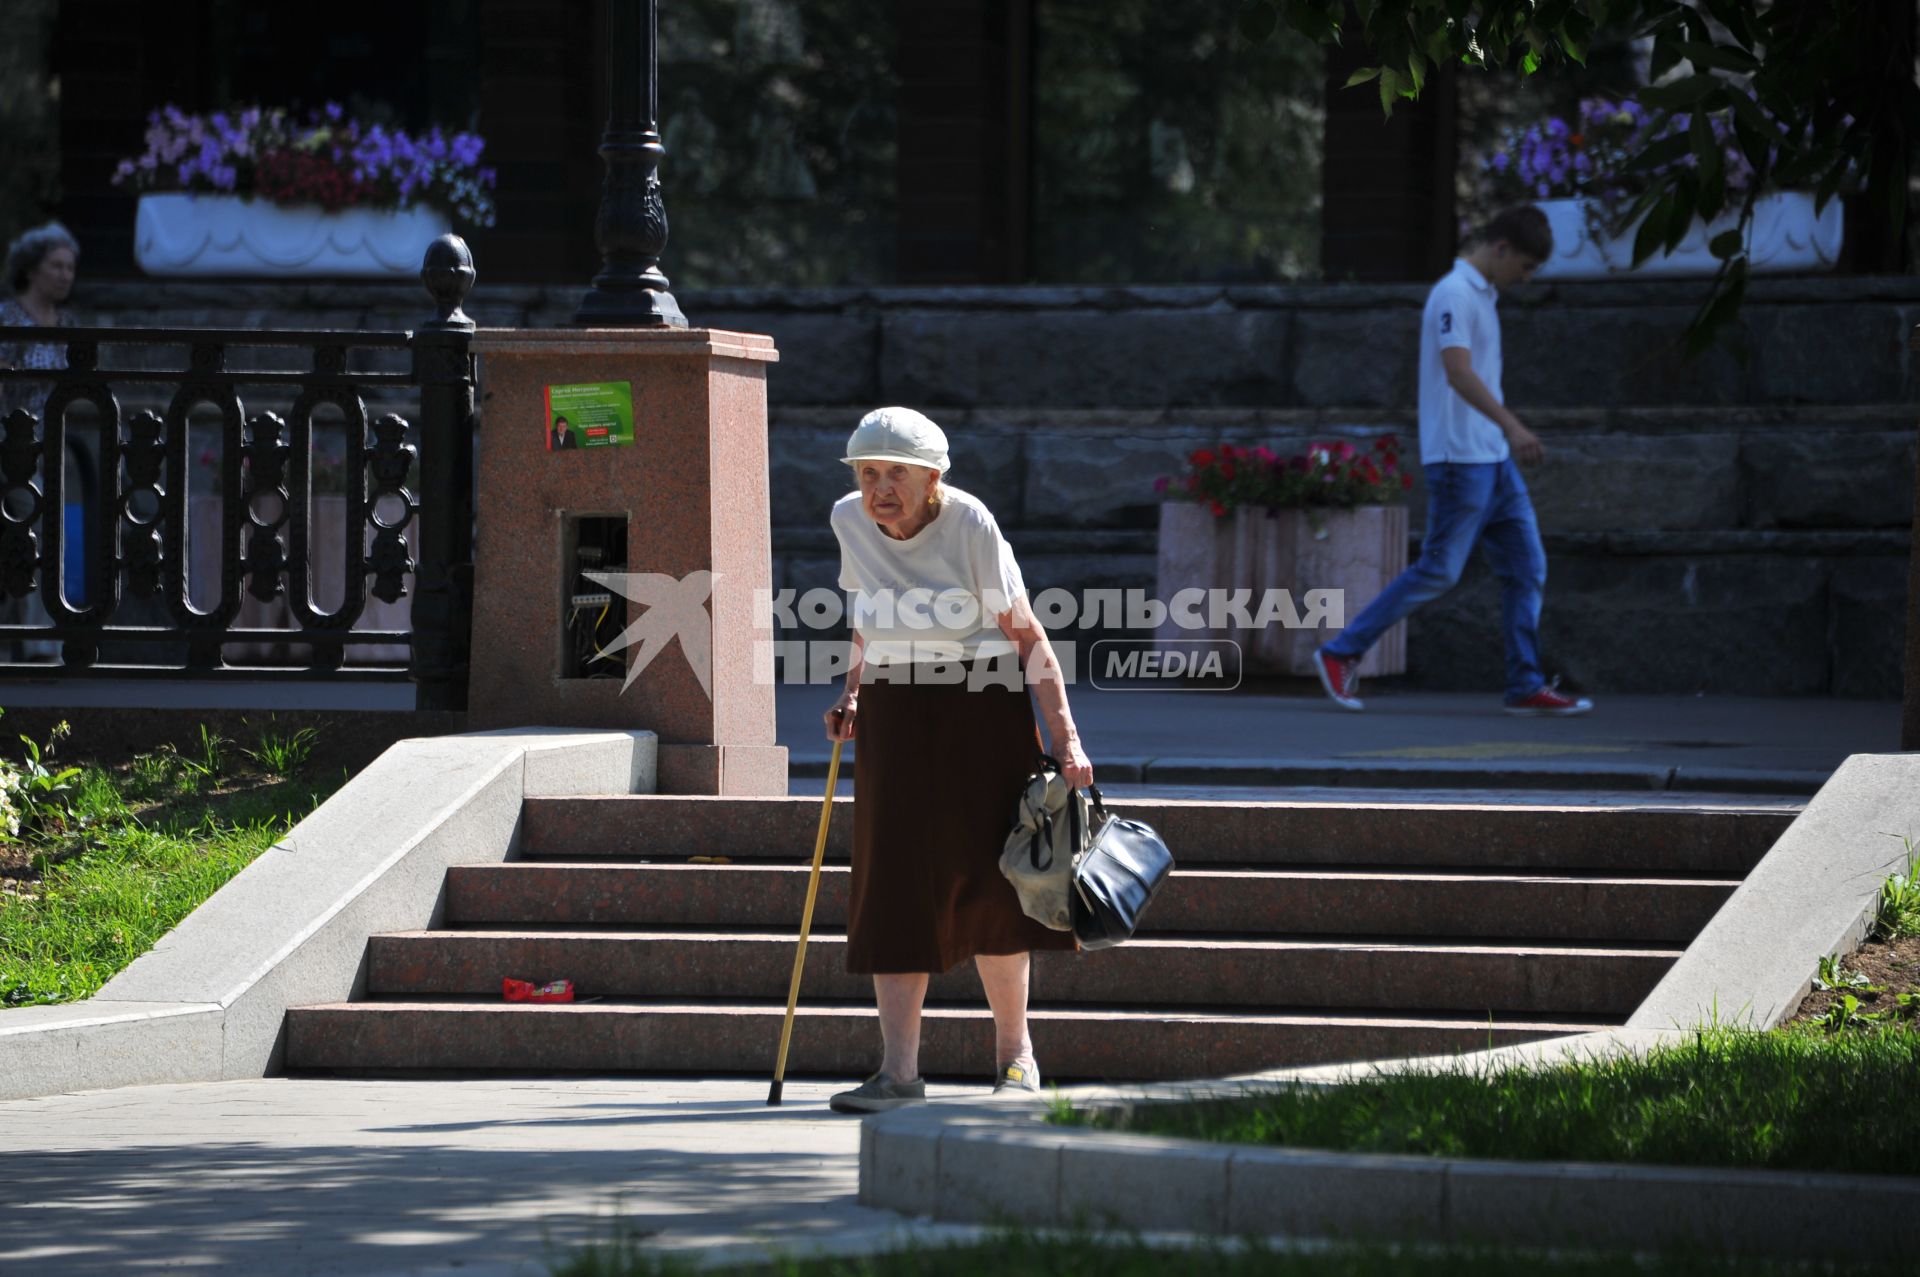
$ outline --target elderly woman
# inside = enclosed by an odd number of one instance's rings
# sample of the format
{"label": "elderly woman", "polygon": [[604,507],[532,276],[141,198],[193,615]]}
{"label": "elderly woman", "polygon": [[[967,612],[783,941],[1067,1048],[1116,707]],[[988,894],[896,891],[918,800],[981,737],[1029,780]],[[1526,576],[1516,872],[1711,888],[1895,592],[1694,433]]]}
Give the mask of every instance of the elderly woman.
{"label": "elderly woman", "polygon": [[856,741],[853,871],[846,960],[849,971],[873,975],[884,1051],[880,1069],[857,1088],[832,1097],[832,1108],[845,1112],[879,1111],[925,1100],[918,1068],[921,1010],[931,974],[973,959],[993,1014],[996,1046],[996,1091],[1038,1092],[1040,1079],[1027,1026],[1029,950],[1074,948],[1073,938],[1029,920],[997,863],[1023,787],[1041,751],[1029,684],[1065,777],[1077,787],[1091,783],[1092,771],[1069,712],[1061,670],[1045,633],[1029,611],[1021,572],[991,512],[975,497],[944,482],[950,459],[942,430],[920,413],[894,406],[869,413],[852,434],[844,461],[852,467],[858,490],[836,502],[830,520],[842,552],[840,584],[855,602],[853,656],[843,692],[824,718],[829,739]]}
{"label": "elderly woman", "polygon": [[[79,247],[72,235],[56,221],[22,233],[8,248],[5,269],[11,296],[0,301],[0,327],[66,326],[72,319],[62,308],[74,285]],[[7,342],[0,333],[0,368],[53,369],[64,368],[64,351],[59,344],[44,342]],[[0,382],[0,421],[20,407],[40,417],[52,388],[49,383],[21,381]]]}

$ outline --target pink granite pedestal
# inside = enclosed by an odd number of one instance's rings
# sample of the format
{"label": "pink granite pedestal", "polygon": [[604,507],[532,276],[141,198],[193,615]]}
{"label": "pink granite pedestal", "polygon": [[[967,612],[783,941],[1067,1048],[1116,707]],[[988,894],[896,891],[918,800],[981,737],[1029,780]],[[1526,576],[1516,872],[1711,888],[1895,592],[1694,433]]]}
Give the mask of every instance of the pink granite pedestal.
{"label": "pink granite pedestal", "polygon": [[[766,392],[766,366],[778,358],[771,337],[713,330],[483,329],[475,335],[481,398],[469,720],[474,728],[553,726],[645,729],[659,736],[659,793],[784,796],[787,779],[786,749],[775,745],[774,686],[754,677],[755,642],[772,641],[769,621],[755,619],[755,592],[771,588]],[[703,687],[678,640],[652,659],[623,693],[622,680],[563,677],[568,600],[574,583],[567,539],[571,519],[608,516],[627,519],[628,573],[658,573],[677,580],[702,569],[716,574],[710,599],[711,696]],[[634,441],[627,445],[548,451],[544,390],[548,385],[629,381],[634,405]],[[648,608],[627,602],[627,623],[641,620]]]}

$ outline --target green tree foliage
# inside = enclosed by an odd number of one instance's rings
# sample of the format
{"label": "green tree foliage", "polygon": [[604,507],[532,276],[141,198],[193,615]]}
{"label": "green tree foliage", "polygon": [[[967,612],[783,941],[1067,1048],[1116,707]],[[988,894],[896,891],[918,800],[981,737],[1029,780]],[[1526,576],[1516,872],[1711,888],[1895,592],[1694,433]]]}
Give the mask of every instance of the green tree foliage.
{"label": "green tree foliage", "polygon": [[59,200],[58,85],[48,71],[48,53],[55,16],[55,0],[10,0],[0,9],[5,35],[0,38],[0,247],[22,231],[51,217]]}
{"label": "green tree foliage", "polygon": [[1738,312],[1747,280],[1746,240],[1756,197],[1768,189],[1813,188],[1821,208],[1850,182],[1858,182],[1881,243],[1904,242],[1914,145],[1920,134],[1920,87],[1915,84],[1912,45],[1898,34],[1913,15],[1898,0],[1779,0],[1766,6],[1730,0],[1243,0],[1238,19],[1244,39],[1262,43],[1283,25],[1322,43],[1360,41],[1376,61],[1348,83],[1376,85],[1384,112],[1418,96],[1429,76],[1448,62],[1481,69],[1516,66],[1528,75],[1565,61],[1583,63],[1596,32],[1606,27],[1625,27],[1653,40],[1652,85],[1637,95],[1651,109],[1692,116],[1688,134],[1651,143],[1635,162],[1650,169],[1691,153],[1693,165],[1661,171],[1622,222],[1645,217],[1635,241],[1635,262],[1677,246],[1695,217],[1710,218],[1729,208],[1723,161],[1707,118],[1728,116],[1757,181],[1734,206],[1740,226],[1715,238],[1710,247],[1722,264],[1685,337],[1690,352],[1703,350]]}
{"label": "green tree foliage", "polygon": [[1291,279],[1314,273],[1318,258],[1324,73],[1320,48],[1303,40],[1273,40],[1249,49],[1228,31],[1195,21],[1193,7],[1152,0],[1049,0],[1036,8],[1033,125],[1033,274],[1046,282],[1113,283]]}

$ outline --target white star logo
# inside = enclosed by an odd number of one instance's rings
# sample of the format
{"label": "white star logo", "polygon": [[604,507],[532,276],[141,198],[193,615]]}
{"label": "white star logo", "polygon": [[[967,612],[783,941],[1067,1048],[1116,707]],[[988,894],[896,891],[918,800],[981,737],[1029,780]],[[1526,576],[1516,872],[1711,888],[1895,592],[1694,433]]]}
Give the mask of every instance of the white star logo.
{"label": "white star logo", "polygon": [[645,613],[602,650],[608,655],[638,644],[638,654],[631,660],[622,690],[623,694],[641,672],[676,638],[703,691],[711,698],[711,620],[705,606],[718,575],[708,570],[697,570],[680,579],[657,573],[587,573],[583,575],[621,596],[646,607]]}

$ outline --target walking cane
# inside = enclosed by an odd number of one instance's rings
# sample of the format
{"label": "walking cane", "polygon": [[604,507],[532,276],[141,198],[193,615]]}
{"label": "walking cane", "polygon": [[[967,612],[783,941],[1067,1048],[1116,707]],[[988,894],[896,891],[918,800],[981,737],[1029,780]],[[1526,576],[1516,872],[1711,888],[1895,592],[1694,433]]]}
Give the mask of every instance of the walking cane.
{"label": "walking cane", "polygon": [[834,741],[798,943],[773,1078],[767,1102],[769,1106],[781,1105],[784,1077],[795,1013],[803,973],[806,951],[822,868],[843,741]]}

